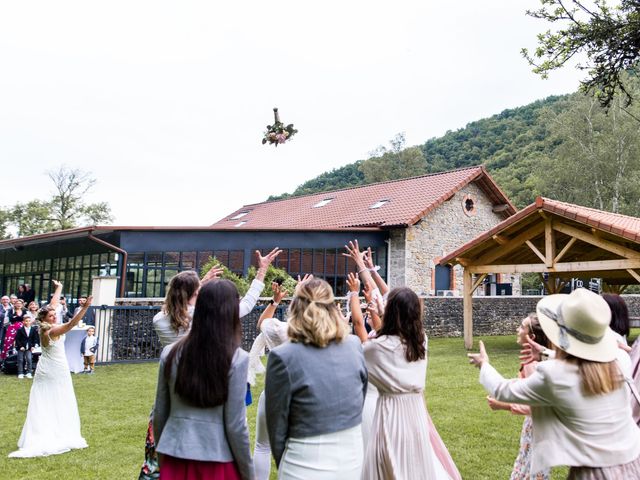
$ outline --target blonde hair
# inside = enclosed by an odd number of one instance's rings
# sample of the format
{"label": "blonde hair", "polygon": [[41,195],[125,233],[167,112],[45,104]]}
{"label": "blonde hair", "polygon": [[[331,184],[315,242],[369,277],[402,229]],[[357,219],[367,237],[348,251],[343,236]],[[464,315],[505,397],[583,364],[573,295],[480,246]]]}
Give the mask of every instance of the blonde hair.
{"label": "blonde hair", "polygon": [[557,357],[578,366],[579,372],[582,382],[582,391],[587,396],[592,396],[609,393],[621,387],[624,381],[624,378],[615,360],[610,362],[596,362],[583,359],[573,356],[558,348],[555,348]]}
{"label": "blonde hair", "polygon": [[333,292],[329,284],[323,280],[314,278],[300,285],[290,305],[288,313],[288,335],[292,342],[298,342],[324,348],[332,341],[341,342],[348,334],[348,326],[335,302]]}
{"label": "blonde hair", "polygon": [[55,312],[55,308],[51,307],[47,305],[41,308],[38,312],[36,318],[36,324],[39,330],[39,334],[41,335],[49,331],[54,325],[47,321],[45,321],[47,317],[50,312]]}

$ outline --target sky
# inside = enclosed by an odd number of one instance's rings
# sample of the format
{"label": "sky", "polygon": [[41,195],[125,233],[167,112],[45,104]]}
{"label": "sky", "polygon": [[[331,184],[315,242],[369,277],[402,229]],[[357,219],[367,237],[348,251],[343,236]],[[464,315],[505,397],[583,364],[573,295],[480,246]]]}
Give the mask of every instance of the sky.
{"label": "sky", "polygon": [[[244,205],[264,201],[269,195],[293,191],[297,186],[323,172],[368,157],[368,153],[403,131],[409,145],[416,145],[477,120],[552,95],[576,91],[582,73],[567,67],[542,81],[520,55],[521,47],[535,48],[536,34],[548,28],[543,22],[525,16],[525,10],[538,8],[539,0],[380,1],[368,0],[195,2],[197,1],[58,1],[0,2],[0,162],[3,174],[0,207],[20,201],[51,198],[52,187],[46,173],[63,165],[91,172],[97,181],[87,200],[109,202],[116,225],[207,226]],[[288,144],[273,147],[260,144],[266,125],[273,122],[272,108],[278,106],[283,123],[294,123],[299,132]]]}

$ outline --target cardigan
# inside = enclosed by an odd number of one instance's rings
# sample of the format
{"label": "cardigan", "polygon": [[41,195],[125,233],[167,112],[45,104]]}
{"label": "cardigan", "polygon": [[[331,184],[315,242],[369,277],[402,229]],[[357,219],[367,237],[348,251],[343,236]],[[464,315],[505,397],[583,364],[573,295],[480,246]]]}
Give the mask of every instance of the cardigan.
{"label": "cardigan", "polygon": [[626,384],[607,394],[586,396],[582,393],[581,380],[577,365],[561,360],[551,360],[538,363],[535,373],[528,377],[520,380],[505,380],[488,362],[481,365],[480,382],[495,399],[500,401],[530,405],[533,424],[532,464],[531,471],[538,471],[558,465],[593,467],[610,467],[634,461],[640,454],[640,431],[631,417],[630,395]]}
{"label": "cardigan", "polygon": [[265,387],[265,405],[267,425],[271,448],[276,464],[280,464],[288,438],[304,438],[341,431],[362,424],[362,410],[367,387],[367,372],[361,342],[357,337],[350,335],[340,343],[332,342],[325,348],[291,342],[287,342],[271,350],[268,357]]}
{"label": "cardigan", "polygon": [[245,401],[248,364],[248,354],[239,347],[233,357],[229,375],[228,397],[225,403],[216,407],[202,408],[191,405],[175,393],[175,386],[178,358],[173,362],[170,378],[166,378],[164,374],[165,365],[168,354],[175,345],[171,345],[163,349],[160,361],[158,380],[154,411],[153,426],[157,452],[179,458],[200,461],[230,462],[235,461],[242,480],[254,479],[254,469],[250,450]]}

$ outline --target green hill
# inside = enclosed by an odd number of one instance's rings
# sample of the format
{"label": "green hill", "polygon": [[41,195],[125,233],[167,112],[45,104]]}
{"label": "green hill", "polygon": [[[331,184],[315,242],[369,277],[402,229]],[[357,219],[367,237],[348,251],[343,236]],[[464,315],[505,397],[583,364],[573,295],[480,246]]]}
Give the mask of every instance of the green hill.
{"label": "green hill", "polygon": [[[439,172],[467,166],[484,164],[513,201],[520,206],[530,203],[536,195],[535,187],[530,180],[532,165],[540,154],[548,156],[558,145],[558,141],[550,141],[545,116],[549,110],[558,112],[571,96],[552,96],[525,106],[507,110],[488,118],[472,122],[465,127],[455,131],[449,131],[439,138],[432,138],[419,147],[424,155],[424,165],[410,172],[410,175]],[[361,165],[371,160],[361,160],[322,174],[300,185],[293,193],[270,197],[269,200],[303,195],[365,184],[368,182]]]}

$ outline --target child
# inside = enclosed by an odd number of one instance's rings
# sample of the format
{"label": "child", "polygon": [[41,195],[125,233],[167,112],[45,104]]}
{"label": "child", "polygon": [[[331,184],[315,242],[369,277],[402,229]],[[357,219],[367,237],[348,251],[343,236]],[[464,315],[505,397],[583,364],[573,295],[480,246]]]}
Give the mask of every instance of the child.
{"label": "child", "polygon": [[81,353],[84,358],[84,369],[83,373],[93,373],[94,369],[95,361],[95,353],[99,345],[99,341],[97,336],[95,336],[95,328],[92,326],[90,326],[87,331],[87,336],[83,340],[81,344]]}
{"label": "child", "polygon": [[39,345],[40,341],[36,326],[32,326],[33,320],[31,316],[25,315],[22,321],[22,326],[16,331],[15,344],[18,351],[18,378],[22,380],[25,376],[25,361],[27,366],[26,371],[26,378],[32,378],[32,353],[35,347]]}

